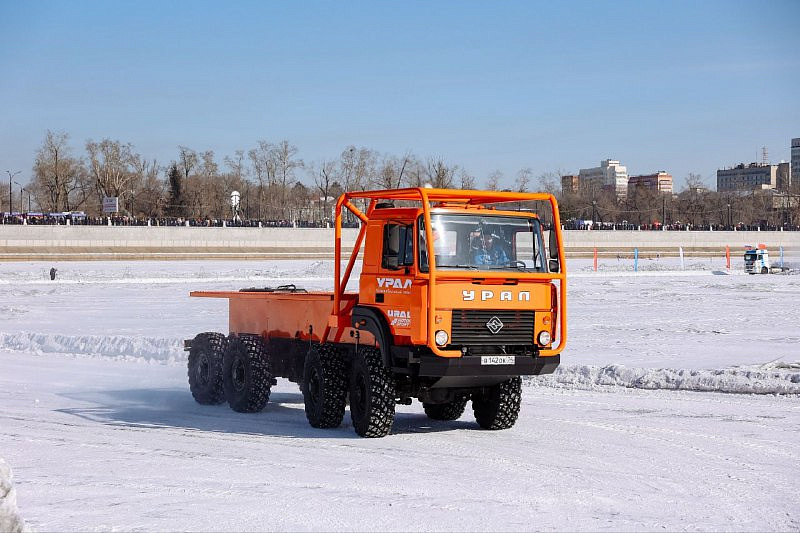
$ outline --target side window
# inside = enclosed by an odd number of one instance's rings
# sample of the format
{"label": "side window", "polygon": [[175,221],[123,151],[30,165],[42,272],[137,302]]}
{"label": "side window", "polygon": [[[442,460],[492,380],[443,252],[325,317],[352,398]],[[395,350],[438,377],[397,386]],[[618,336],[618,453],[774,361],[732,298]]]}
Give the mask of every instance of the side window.
{"label": "side window", "polygon": [[384,227],[383,251],[381,267],[385,269],[396,269],[407,266],[413,266],[413,226],[389,222]]}
{"label": "side window", "polygon": [[515,240],[515,248],[514,259],[520,261],[534,261],[534,244],[533,233],[529,232],[521,231],[516,233]]}

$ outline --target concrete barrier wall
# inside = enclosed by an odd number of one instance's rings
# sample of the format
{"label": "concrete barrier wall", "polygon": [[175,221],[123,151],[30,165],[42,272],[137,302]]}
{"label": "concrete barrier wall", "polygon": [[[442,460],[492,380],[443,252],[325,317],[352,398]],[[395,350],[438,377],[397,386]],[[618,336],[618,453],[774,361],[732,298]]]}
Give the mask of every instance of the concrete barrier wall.
{"label": "concrete barrier wall", "polygon": [[[220,258],[243,259],[285,258],[329,258],[333,256],[334,230],[314,228],[236,228],[67,226],[36,226],[0,225],[0,260],[72,259],[76,260],[115,259],[185,259]],[[717,254],[727,246],[737,253],[746,245],[766,244],[771,251],[783,247],[785,251],[800,253],[800,232],[741,232],[645,231],[566,231],[565,246],[568,256],[590,256],[596,247],[601,254],[631,252],[636,247],[644,257],[650,254],[677,255],[680,246],[686,255],[702,255]],[[343,249],[351,248],[357,234],[356,229],[343,229]]]}

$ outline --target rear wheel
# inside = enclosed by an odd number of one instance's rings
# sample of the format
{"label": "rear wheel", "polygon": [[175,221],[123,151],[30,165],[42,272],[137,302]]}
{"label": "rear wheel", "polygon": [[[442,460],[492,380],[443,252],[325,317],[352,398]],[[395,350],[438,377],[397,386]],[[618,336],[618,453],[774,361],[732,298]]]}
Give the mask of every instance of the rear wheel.
{"label": "rear wheel", "polygon": [[494,386],[486,388],[482,393],[473,393],[472,402],[475,419],[481,428],[493,430],[507,429],[513,427],[519,415],[521,400],[521,377],[515,377]]}
{"label": "rear wheel", "polygon": [[269,360],[265,344],[259,336],[253,335],[230,336],[223,360],[224,385],[225,395],[231,408],[236,411],[249,413],[261,411],[266,405],[269,398],[272,382],[272,376],[269,369]]}
{"label": "rear wheel", "polygon": [[305,361],[301,390],[304,398],[306,416],[311,426],[317,428],[334,428],[340,425],[344,416],[347,394],[347,380],[344,361],[339,350],[329,344],[320,344],[309,351]]}
{"label": "rear wheel", "polygon": [[447,421],[451,421],[459,419],[463,415],[467,401],[466,397],[459,397],[447,403],[439,404],[424,403],[423,405],[426,415],[433,420]]}
{"label": "rear wheel", "polygon": [[220,333],[206,332],[198,334],[192,341],[188,359],[188,376],[191,393],[196,401],[201,404],[214,405],[222,403],[225,398],[223,384],[223,356],[226,345],[226,337]]}
{"label": "rear wheel", "polygon": [[390,371],[386,369],[383,363],[380,351],[373,347],[366,347],[359,350],[353,362],[350,384],[350,405],[351,417],[356,433],[363,437],[384,437],[391,431],[395,413],[395,383]]}

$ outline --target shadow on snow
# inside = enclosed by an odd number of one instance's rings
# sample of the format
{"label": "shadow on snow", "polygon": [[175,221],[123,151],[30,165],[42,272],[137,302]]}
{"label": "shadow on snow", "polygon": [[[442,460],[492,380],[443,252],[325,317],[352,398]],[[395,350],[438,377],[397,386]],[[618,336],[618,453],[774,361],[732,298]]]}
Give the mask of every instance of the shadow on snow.
{"label": "shadow on snow", "polygon": [[[333,429],[317,429],[309,426],[305,416],[302,393],[273,392],[265,409],[259,413],[238,413],[230,409],[226,403],[218,405],[201,405],[196,403],[189,392],[184,389],[128,389],[62,394],[65,398],[92,405],[59,409],[59,412],[97,423],[144,429],[180,429],[243,435],[306,438],[360,438],[354,433],[348,410],[340,427]],[[431,420],[425,414],[397,412],[391,435],[440,432],[478,428],[475,422],[460,421],[444,422]]]}

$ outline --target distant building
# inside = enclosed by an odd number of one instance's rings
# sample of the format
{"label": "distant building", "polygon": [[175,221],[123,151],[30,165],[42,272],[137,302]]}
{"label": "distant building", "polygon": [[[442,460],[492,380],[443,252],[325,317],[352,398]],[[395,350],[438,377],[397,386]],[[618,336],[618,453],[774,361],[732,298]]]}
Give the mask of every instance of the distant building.
{"label": "distant building", "polygon": [[793,138],[791,141],[791,171],[790,180],[796,181],[800,181],[800,138]]}
{"label": "distant building", "polygon": [[578,175],[565,175],[561,177],[562,181],[562,191],[565,192],[577,193],[579,189],[580,180]]}
{"label": "distant building", "polygon": [[670,174],[663,171],[652,174],[635,176],[630,176],[628,183],[628,192],[630,193],[633,188],[640,187],[650,190],[665,193],[673,193],[673,178]]}
{"label": "distant building", "polygon": [[790,163],[786,162],[782,162],[777,165],[776,182],[776,187],[778,190],[785,191],[789,190],[789,189],[792,184],[792,178],[793,174],[791,170]]}
{"label": "distant building", "polygon": [[768,189],[775,189],[777,186],[777,179],[778,165],[773,165],[761,163],[752,163],[748,164],[739,164],[734,167],[725,169],[721,169],[717,171],[717,191],[722,192],[745,191]]}
{"label": "distant building", "polygon": [[628,184],[628,176],[626,167],[621,165],[619,161],[608,159],[601,162],[599,167],[584,169],[580,169],[579,176],[580,186],[583,188],[596,187],[603,190],[614,192],[618,197],[622,197],[626,196]]}

